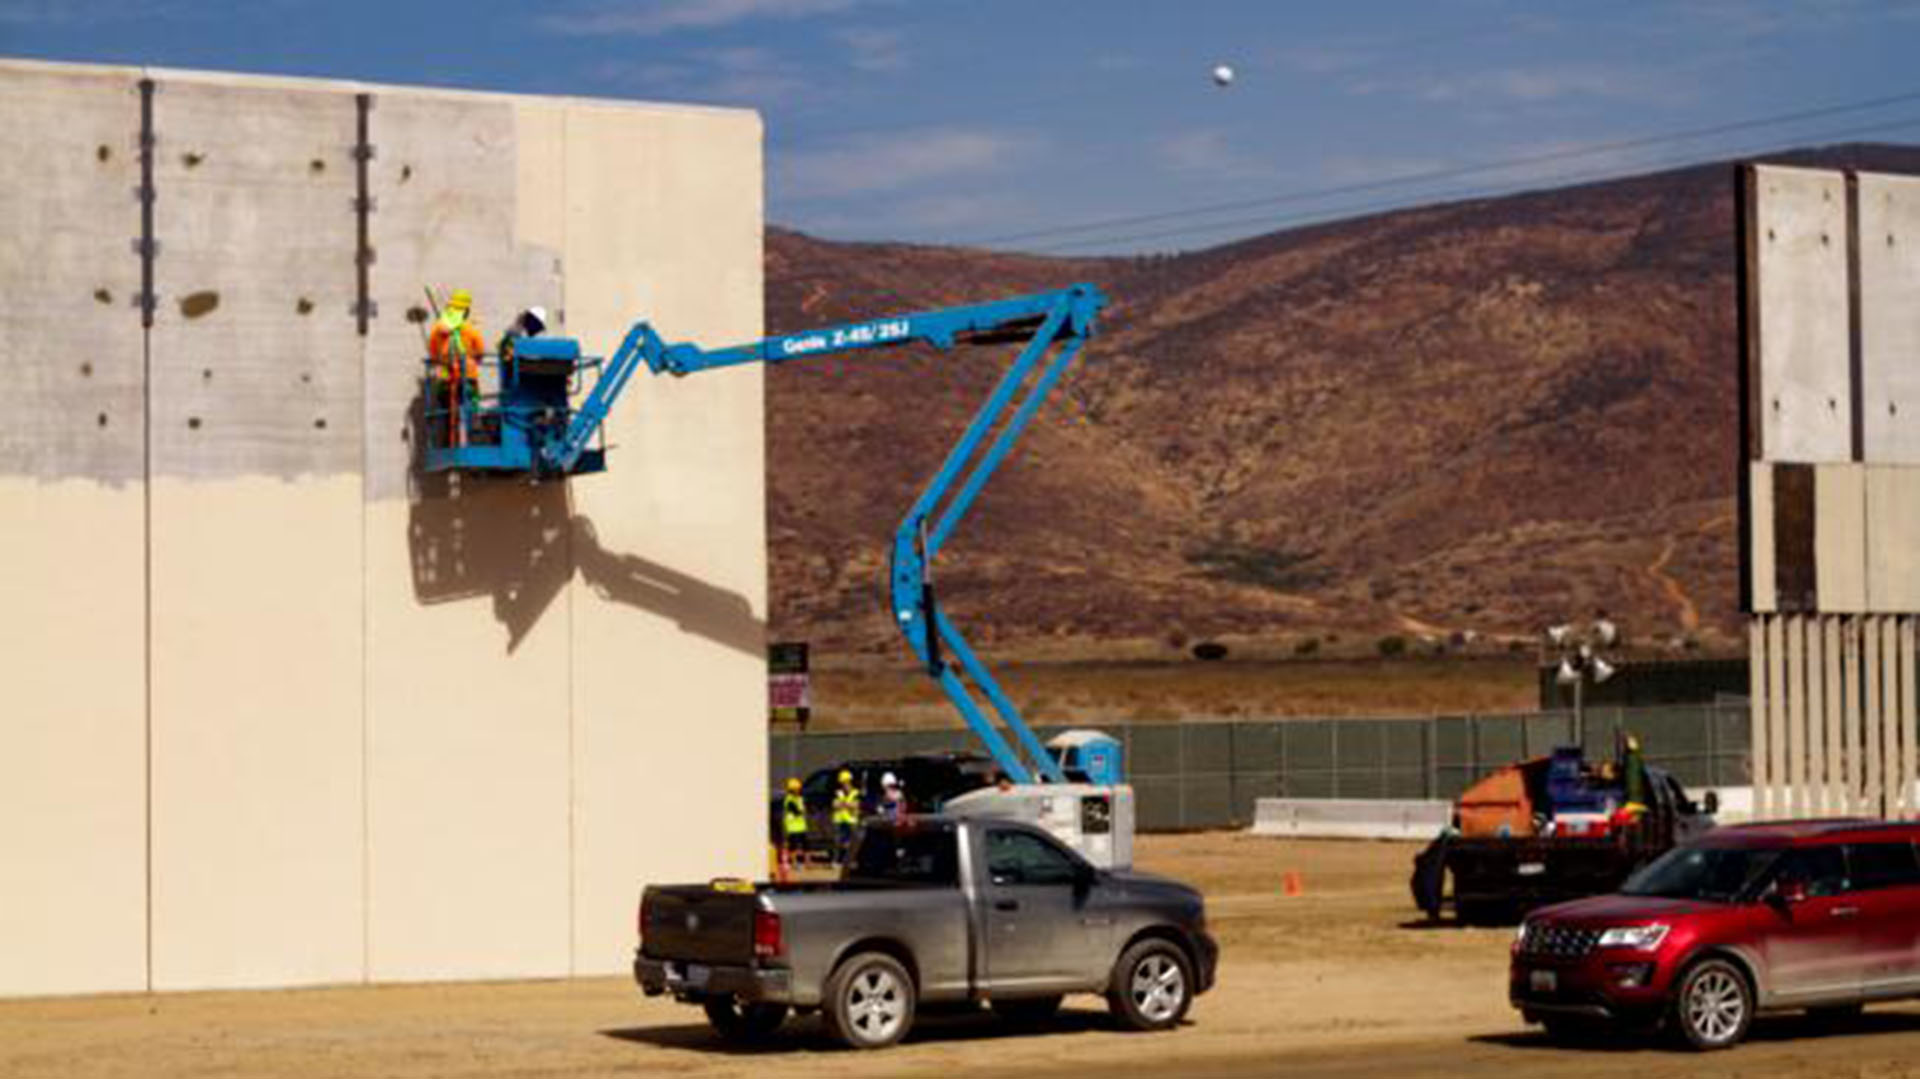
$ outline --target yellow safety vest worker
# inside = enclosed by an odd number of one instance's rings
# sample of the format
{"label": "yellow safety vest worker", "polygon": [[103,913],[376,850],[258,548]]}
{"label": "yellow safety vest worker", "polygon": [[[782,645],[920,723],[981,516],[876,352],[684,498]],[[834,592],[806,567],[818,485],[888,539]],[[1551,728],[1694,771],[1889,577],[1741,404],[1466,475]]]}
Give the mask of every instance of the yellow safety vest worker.
{"label": "yellow safety vest worker", "polygon": [[801,795],[789,794],[784,797],[783,808],[783,823],[785,833],[789,835],[805,834],[807,830],[807,818],[804,800]]}
{"label": "yellow safety vest worker", "polygon": [[851,787],[843,787],[836,791],[833,807],[833,823],[837,825],[855,825],[859,822],[860,808],[859,792]]}

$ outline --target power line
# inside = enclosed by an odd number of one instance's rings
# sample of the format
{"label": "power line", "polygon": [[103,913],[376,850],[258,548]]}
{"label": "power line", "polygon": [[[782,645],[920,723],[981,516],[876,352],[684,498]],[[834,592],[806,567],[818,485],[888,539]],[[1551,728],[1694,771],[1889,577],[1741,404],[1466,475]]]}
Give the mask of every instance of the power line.
{"label": "power line", "polygon": [[[1428,193],[1430,199],[1449,202],[1501,196],[1552,187],[1642,176],[1648,168],[1679,168],[1732,156],[1736,157],[1800,148],[1808,140],[1821,141],[1920,128],[1920,116],[1898,120],[1796,136],[1792,143],[1767,142],[1715,151],[1711,158],[1684,155],[1589,171],[1535,177],[1502,186],[1469,186]],[[1417,208],[1398,198],[1326,208],[1277,217],[1268,216],[1241,218],[1228,221],[1189,225],[1156,231],[1077,239],[1025,249],[1031,254],[1058,254],[1108,245],[1262,227],[1272,231],[1279,228],[1298,227],[1391,210]]]}
{"label": "power line", "polygon": [[1895,95],[1586,146],[1397,175],[1371,181],[1290,192],[1270,196],[1110,218],[959,241],[964,246],[995,246],[1039,238],[1071,235],[1117,227],[1124,227],[1326,198],[1556,162],[1717,136],[1734,132],[1880,108],[1920,100],[1920,90]]}

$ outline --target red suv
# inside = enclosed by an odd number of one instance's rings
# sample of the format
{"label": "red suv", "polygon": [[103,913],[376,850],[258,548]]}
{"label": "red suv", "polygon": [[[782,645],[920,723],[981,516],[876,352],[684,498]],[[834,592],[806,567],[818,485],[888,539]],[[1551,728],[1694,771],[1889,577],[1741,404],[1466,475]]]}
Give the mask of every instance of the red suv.
{"label": "red suv", "polygon": [[1550,1036],[1571,1036],[1597,1020],[1648,1028],[1663,1026],[1695,1049],[1722,1049],[1740,1041],[1757,1012],[1804,1009],[1816,1015],[1847,1018],[1871,1002],[1920,996],[1920,824],[1831,819],[1722,828],[1673,850],[1636,872],[1616,894],[1578,900],[1537,910],[1521,925],[1511,953],[1510,1000],[1529,1022],[1543,1023]]}

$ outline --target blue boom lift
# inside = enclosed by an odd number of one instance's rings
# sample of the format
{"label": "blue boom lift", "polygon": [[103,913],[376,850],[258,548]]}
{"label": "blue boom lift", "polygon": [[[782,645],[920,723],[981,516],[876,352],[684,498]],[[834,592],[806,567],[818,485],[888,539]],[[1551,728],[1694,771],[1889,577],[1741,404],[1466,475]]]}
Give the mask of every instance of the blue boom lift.
{"label": "blue boom lift", "polygon": [[[772,364],[851,351],[923,343],[942,349],[1024,341],[1024,347],[899,525],[894,536],[889,581],[893,617],[912,650],[1009,777],[1018,784],[1066,781],[1063,772],[970,646],[936,605],[930,565],[1090,335],[1106,297],[1093,285],[1079,284],[1060,290],[984,304],[902,315],[766,338],[750,344],[710,351],[689,343],[668,344],[645,320],[634,325],[608,361],[582,356],[577,341],[554,337],[511,338],[498,361],[499,390],[466,405],[442,383],[427,378],[425,468],[430,471],[471,471],[545,479],[599,471],[606,467],[602,423],[638,369],[678,376],[749,363]],[[1025,752],[1016,750],[982,711],[968,685],[982,693]],[[594,370],[600,371],[577,410],[570,403]]]}

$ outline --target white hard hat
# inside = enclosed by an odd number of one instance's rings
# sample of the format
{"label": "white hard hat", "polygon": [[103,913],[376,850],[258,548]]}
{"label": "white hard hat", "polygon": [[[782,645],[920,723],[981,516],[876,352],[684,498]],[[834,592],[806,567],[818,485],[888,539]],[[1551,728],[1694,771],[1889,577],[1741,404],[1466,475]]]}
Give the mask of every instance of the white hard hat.
{"label": "white hard hat", "polygon": [[891,772],[886,772],[882,778],[882,786],[898,786],[898,778]]}

